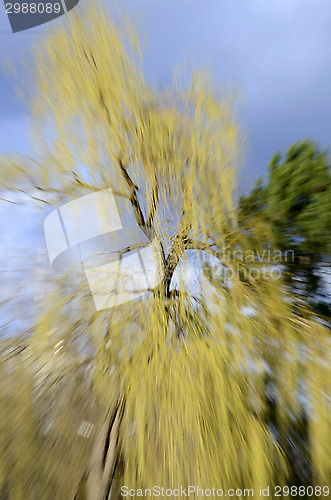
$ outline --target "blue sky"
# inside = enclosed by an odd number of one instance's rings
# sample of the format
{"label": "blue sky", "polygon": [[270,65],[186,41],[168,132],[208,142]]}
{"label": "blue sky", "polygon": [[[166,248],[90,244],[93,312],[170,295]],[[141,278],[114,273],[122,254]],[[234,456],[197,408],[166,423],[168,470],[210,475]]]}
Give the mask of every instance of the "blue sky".
{"label": "blue sky", "polygon": [[[272,154],[278,149],[285,149],[295,140],[311,137],[325,147],[330,147],[331,119],[331,100],[328,95],[331,84],[331,70],[329,57],[331,45],[331,3],[324,0],[305,1],[301,0],[279,0],[270,3],[263,0],[233,0],[123,0],[122,4],[129,13],[143,22],[148,41],[144,49],[144,69],[148,80],[156,86],[170,85],[177,63],[183,66],[185,59],[191,58],[193,65],[209,65],[216,83],[237,87],[240,98],[240,122],[247,137],[245,161],[245,169],[242,174],[245,185],[250,185],[256,177],[265,173],[267,164]],[[13,88],[5,75],[0,74],[0,151],[13,149],[23,152],[28,148],[28,118],[23,104],[17,101]],[[32,43],[42,43],[45,30],[56,30],[57,20],[41,27],[12,35],[3,6],[0,6],[0,55],[2,63],[5,58],[15,63],[20,57],[30,58]],[[80,0],[80,7],[88,0]]]}
{"label": "blue sky", "polygon": [[[328,149],[331,144],[331,100],[329,96],[331,85],[330,51],[331,45],[331,3],[326,0],[277,0],[273,2],[264,0],[122,0],[122,5],[131,14],[143,23],[147,40],[143,55],[145,75],[152,84],[161,87],[170,86],[176,65],[183,66],[185,59],[190,58],[193,65],[209,66],[216,84],[236,86],[240,98],[240,123],[247,137],[244,168],[241,174],[241,186],[251,186],[257,177],[265,174],[269,159],[276,150],[288,148],[294,141],[310,137]],[[17,100],[13,87],[5,74],[0,73],[0,153],[12,151],[23,153],[29,150],[28,132],[29,116],[25,104]],[[2,3],[0,9],[0,63],[9,60],[14,64],[21,58],[27,60],[32,56],[32,44],[44,42],[45,31],[56,30],[57,20],[38,28],[15,34],[11,33],[9,23]],[[0,230],[7,245],[19,241],[26,241],[26,236],[32,233],[36,223],[42,228],[39,217],[24,209],[0,203]],[[80,0],[77,10],[83,5],[89,0]]]}

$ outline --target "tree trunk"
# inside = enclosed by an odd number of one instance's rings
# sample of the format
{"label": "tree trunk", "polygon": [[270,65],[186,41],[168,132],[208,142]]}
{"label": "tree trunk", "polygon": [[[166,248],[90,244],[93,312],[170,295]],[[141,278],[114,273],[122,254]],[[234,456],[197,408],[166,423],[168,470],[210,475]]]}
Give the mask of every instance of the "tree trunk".
{"label": "tree trunk", "polygon": [[[113,407],[107,413],[97,432],[91,455],[86,491],[87,500],[107,500],[110,496],[111,488],[117,465],[120,461],[118,454],[118,449],[119,429],[124,410],[125,403],[124,398],[120,396]],[[115,498],[112,493],[112,498]]]}

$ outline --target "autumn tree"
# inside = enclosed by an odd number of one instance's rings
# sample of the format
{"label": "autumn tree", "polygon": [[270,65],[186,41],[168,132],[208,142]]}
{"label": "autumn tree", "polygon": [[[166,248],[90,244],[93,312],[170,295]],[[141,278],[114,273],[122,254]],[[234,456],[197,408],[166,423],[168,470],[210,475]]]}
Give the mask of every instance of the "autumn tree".
{"label": "autumn tree", "polygon": [[[57,205],[91,192],[108,189],[125,200],[129,209],[126,217],[131,218],[152,242],[159,283],[146,298],[95,313],[86,285],[71,291],[81,305],[70,312],[75,318],[71,325],[93,340],[93,390],[98,412],[88,466],[83,465],[77,496],[90,499],[119,498],[121,484],[134,488],[149,488],[157,484],[172,488],[187,484],[198,484],[200,488],[257,488],[261,485],[285,484],[289,480],[286,455],[292,426],[291,414],[299,418],[302,410],[297,394],[299,383],[304,379],[312,395],[312,405],[318,418],[309,420],[313,474],[311,481],[325,480],[329,474],[326,432],[329,419],[322,393],[325,389],[327,365],[317,360],[325,357],[327,338],[323,327],[308,318],[300,320],[292,314],[279,281],[261,277],[248,284],[237,275],[236,264],[244,271],[245,263],[232,258],[232,251],[238,248],[247,249],[250,242],[238,224],[234,195],[240,143],[230,97],[217,91],[201,73],[194,74],[188,88],[157,92],[144,81],[136,35],[126,22],[119,28],[112,23],[108,15],[95,8],[67,18],[63,26],[42,45],[38,45],[29,89],[34,121],[35,157],[30,159],[16,157],[3,163],[10,176],[3,183],[7,189],[19,188],[44,201]],[[207,258],[232,271],[229,286],[225,288],[202,275],[193,283],[186,278],[193,266],[199,271]],[[63,324],[62,306],[65,301],[59,286],[58,300],[53,297],[44,310],[43,324]],[[269,429],[270,419],[267,386],[274,387],[277,394],[276,418],[279,434],[276,438]],[[294,355],[297,343],[302,343],[312,354],[306,358]],[[254,227],[255,240],[263,243],[265,234],[262,225]],[[247,306],[254,310],[254,315],[244,314]]]}

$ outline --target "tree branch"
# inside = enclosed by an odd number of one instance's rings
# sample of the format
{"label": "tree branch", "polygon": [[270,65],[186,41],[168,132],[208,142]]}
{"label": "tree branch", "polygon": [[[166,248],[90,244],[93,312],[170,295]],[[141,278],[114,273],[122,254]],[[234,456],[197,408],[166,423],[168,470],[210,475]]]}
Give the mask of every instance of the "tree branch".
{"label": "tree branch", "polygon": [[138,200],[137,193],[137,186],[134,184],[125,167],[124,167],[122,159],[118,156],[118,163],[122,176],[126,183],[129,190],[130,196],[130,201],[133,208],[137,223],[141,227],[146,226],[145,219]]}
{"label": "tree branch", "polygon": [[[137,195],[137,186],[133,182],[126,169],[120,156],[119,155],[117,159],[121,174],[126,183],[129,190],[130,198],[131,205],[132,205],[137,222],[140,227],[146,226],[144,218],[143,213],[140,206]],[[106,115],[107,121],[110,127],[112,126],[109,110],[105,102],[103,94],[99,84],[98,88],[100,100],[102,107],[104,110]],[[92,52],[91,55],[93,57]]]}
{"label": "tree branch", "polygon": [[157,178],[155,174],[152,196],[152,199],[150,208],[147,220],[147,227],[151,227],[153,222],[156,210],[158,203],[158,190],[159,188]]}
{"label": "tree branch", "polygon": [[184,251],[185,251],[187,244],[187,239],[192,227],[192,223],[188,211],[183,210],[183,214],[182,217],[177,234],[174,239],[174,241],[169,253],[166,259],[165,266],[165,274],[161,284],[164,289],[165,295],[169,297],[171,281],[175,270]]}

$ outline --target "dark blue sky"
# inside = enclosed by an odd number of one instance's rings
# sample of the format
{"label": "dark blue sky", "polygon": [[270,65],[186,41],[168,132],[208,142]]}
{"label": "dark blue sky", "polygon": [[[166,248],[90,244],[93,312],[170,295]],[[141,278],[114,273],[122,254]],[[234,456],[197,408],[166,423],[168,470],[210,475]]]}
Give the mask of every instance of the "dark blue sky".
{"label": "dark blue sky", "polygon": [[[127,11],[143,23],[148,40],[144,50],[144,69],[148,80],[155,85],[162,87],[171,85],[173,74],[177,64],[183,66],[185,59],[190,58],[193,65],[209,66],[216,84],[230,85],[238,90],[240,109],[240,123],[247,138],[245,149],[245,168],[241,174],[241,185],[251,185],[256,177],[265,173],[267,164],[272,154],[279,149],[285,149],[296,140],[311,137],[327,149],[331,144],[331,100],[329,96],[331,85],[331,2],[324,0],[277,0],[273,2],[264,0],[123,0],[122,4]],[[0,152],[16,149],[23,153],[28,147],[28,117],[21,103],[17,102],[12,86],[2,73],[0,79]],[[20,33],[12,34],[2,3],[0,9],[0,54],[1,62],[8,59],[15,63],[21,57],[29,59],[32,43],[42,43],[45,30],[56,30],[57,20],[38,28]],[[78,9],[88,0],[81,0]]]}

